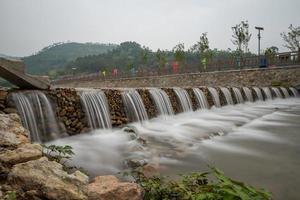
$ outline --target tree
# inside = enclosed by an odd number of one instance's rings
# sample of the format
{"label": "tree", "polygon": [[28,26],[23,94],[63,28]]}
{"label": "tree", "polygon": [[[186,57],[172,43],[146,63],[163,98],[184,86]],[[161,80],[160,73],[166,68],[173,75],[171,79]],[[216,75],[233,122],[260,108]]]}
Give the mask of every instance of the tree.
{"label": "tree", "polygon": [[147,63],[151,52],[149,48],[144,46],[142,49],[141,53],[141,57],[142,63],[145,67]]}
{"label": "tree", "polygon": [[195,44],[191,47],[190,51],[191,51],[198,54],[199,56],[200,62],[200,64],[201,62],[205,69],[206,67],[207,60],[211,59],[212,53],[209,47],[209,41],[207,37],[207,33],[202,33],[201,37],[200,35],[200,40]]}
{"label": "tree", "polygon": [[173,49],[174,57],[177,62],[181,64],[184,63],[185,58],[184,43],[180,43],[176,45]]}
{"label": "tree", "polygon": [[289,32],[287,33],[283,32],[282,34],[281,32],[281,36],[286,44],[284,46],[292,51],[300,51],[300,27],[293,27],[293,25],[291,24],[288,29],[289,29]]}
{"label": "tree", "polygon": [[156,59],[159,67],[162,68],[165,66],[167,60],[166,59],[166,52],[162,51],[163,50],[158,49],[156,53]]}
{"label": "tree", "polygon": [[248,21],[241,21],[241,23],[236,25],[237,26],[232,27],[233,35],[232,34],[233,39],[233,41],[232,39],[233,44],[237,46],[237,51],[240,55],[244,53],[244,52],[246,53],[249,51],[248,46],[249,42],[251,38],[251,34],[249,32],[249,26]]}
{"label": "tree", "polygon": [[270,47],[265,50],[265,55],[268,59],[269,64],[274,64],[274,61],[276,57],[276,53],[277,54],[279,49],[276,47],[274,46],[272,46]]}

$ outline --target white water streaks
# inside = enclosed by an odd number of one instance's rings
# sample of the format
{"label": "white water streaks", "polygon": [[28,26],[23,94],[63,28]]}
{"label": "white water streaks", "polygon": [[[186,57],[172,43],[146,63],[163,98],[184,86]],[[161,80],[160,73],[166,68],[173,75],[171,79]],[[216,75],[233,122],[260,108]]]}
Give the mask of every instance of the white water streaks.
{"label": "white water streaks", "polygon": [[199,105],[201,109],[209,109],[209,105],[207,99],[207,98],[202,90],[198,88],[193,88],[193,91],[197,99],[198,105]]}
{"label": "white water streaks", "polygon": [[217,107],[221,107],[221,105],[219,95],[216,89],[211,87],[208,87],[208,90],[211,95],[215,106]]}
{"label": "white water streaks", "polygon": [[185,89],[181,88],[173,88],[174,91],[178,98],[182,108],[183,112],[186,112],[193,111],[192,103],[188,93]]}
{"label": "white water streaks", "polygon": [[109,109],[106,97],[103,91],[99,90],[82,90],[84,91],[79,91],[79,94],[88,119],[89,125],[92,129],[96,129],[101,128],[105,129],[113,127],[112,126],[110,116]]}
{"label": "white water streaks", "polygon": [[233,87],[232,89],[234,93],[235,97],[237,101],[237,103],[244,103],[244,101],[243,97],[239,88],[237,88]]}
{"label": "white water streaks", "polygon": [[267,87],[263,87],[262,89],[265,95],[266,99],[268,99],[268,100],[272,99],[272,94],[270,90],[271,89]]}
{"label": "white water streaks", "polygon": [[[193,171],[206,171],[207,164],[215,166],[225,171],[227,175],[267,189],[275,193],[275,199],[295,199],[299,188],[299,180],[291,177],[300,177],[299,167],[300,161],[298,153],[300,138],[299,132],[300,108],[300,100],[295,98],[279,99],[267,101],[248,102],[231,106],[227,106],[220,108],[206,109],[174,115],[167,118],[159,117],[143,123],[134,123],[127,125],[135,132],[133,137],[127,132],[121,129],[105,130],[96,130],[89,134],[73,136],[53,141],[53,143],[61,145],[68,144],[74,148],[75,152],[73,164],[85,168],[91,175],[112,174],[122,170],[125,160],[131,159],[144,160],[158,167],[162,173],[173,176],[179,173]],[[141,137],[147,141],[147,145],[143,146],[136,140],[131,138]]]}
{"label": "white water streaks", "polygon": [[300,96],[298,90],[292,87],[289,88],[293,94],[294,97],[299,97]]}
{"label": "white water streaks", "polygon": [[263,95],[261,89],[257,87],[253,87],[253,89],[255,92],[258,99],[258,100],[263,101],[264,100]]}
{"label": "white water streaks", "polygon": [[274,87],[271,88],[272,90],[275,94],[277,98],[283,98],[283,97],[279,89]]}
{"label": "white water streaks", "polygon": [[290,96],[289,92],[288,92],[287,88],[281,87],[280,88],[280,89],[283,93],[285,98],[289,98]]}
{"label": "white water streaks", "polygon": [[152,88],[148,90],[151,96],[155,103],[156,107],[157,108],[160,115],[173,115],[174,113],[170,100],[166,92],[161,89],[157,88]]}
{"label": "white water streaks", "polygon": [[141,98],[138,92],[134,89],[129,89],[122,92],[122,97],[126,113],[130,120],[134,122],[135,121],[142,122],[148,119],[148,116],[145,107]]}
{"label": "white water streaks", "polygon": [[247,87],[243,87],[243,91],[246,97],[247,101],[252,102],[254,102],[254,100],[251,89],[250,89]]}
{"label": "white water streaks", "polygon": [[228,88],[222,87],[220,88],[222,92],[225,97],[227,104],[228,105],[233,105],[234,103],[230,92]]}
{"label": "white water streaks", "polygon": [[43,92],[37,91],[28,91],[22,92],[12,93],[12,98],[14,101],[17,109],[19,113],[22,120],[22,123],[25,128],[29,130],[30,134],[30,138],[32,142],[43,142],[61,137],[61,131],[59,128],[57,120],[52,107],[49,100]]}

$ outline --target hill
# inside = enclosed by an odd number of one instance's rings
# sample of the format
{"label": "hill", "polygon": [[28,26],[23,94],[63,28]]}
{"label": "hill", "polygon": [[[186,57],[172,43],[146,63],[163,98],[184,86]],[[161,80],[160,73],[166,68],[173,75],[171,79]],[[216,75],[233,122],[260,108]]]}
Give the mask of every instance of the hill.
{"label": "hill", "polygon": [[105,53],[115,48],[118,45],[112,44],[88,43],[78,43],[73,42],[69,43],[56,43],[52,45],[46,47],[37,53],[33,55],[22,58],[27,67],[27,73],[33,74],[46,75],[55,76],[56,74],[63,66],[79,57],[82,57],[90,55],[96,55],[100,54]]}

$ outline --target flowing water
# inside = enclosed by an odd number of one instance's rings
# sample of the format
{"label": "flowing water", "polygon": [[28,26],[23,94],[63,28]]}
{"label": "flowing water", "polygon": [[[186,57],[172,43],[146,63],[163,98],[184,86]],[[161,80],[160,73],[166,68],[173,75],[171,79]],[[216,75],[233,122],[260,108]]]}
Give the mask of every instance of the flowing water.
{"label": "flowing water", "polygon": [[250,89],[246,87],[243,87],[243,90],[246,97],[246,100],[250,102],[254,102],[254,99],[252,93]]}
{"label": "flowing water", "polygon": [[274,199],[298,199],[300,186],[300,159],[299,155],[300,149],[299,145],[300,141],[300,100],[296,98],[289,98],[255,102],[217,108],[199,110],[195,112],[189,112],[180,114],[167,118],[158,117],[142,123],[133,123],[128,125],[135,131],[137,135],[147,141],[147,145],[141,145],[122,129],[104,130],[97,130],[87,134],[64,138],[52,142],[59,145],[68,144],[73,146],[76,154],[73,161],[75,165],[83,167],[89,171],[91,175],[108,174],[114,174],[122,170],[126,159],[143,159],[155,166],[164,174],[175,178],[177,173],[185,173],[193,171],[207,171],[207,164],[220,168],[229,176],[256,186],[265,188],[273,192]]}
{"label": "flowing water", "polygon": [[148,116],[145,107],[141,98],[138,92],[134,89],[130,89],[123,91],[122,96],[122,97],[124,104],[125,110],[127,115],[131,121],[137,121],[142,122],[148,119]]}
{"label": "flowing water", "polygon": [[208,90],[210,94],[211,95],[215,106],[217,107],[221,107],[221,105],[219,95],[216,89],[211,87],[208,87]]}
{"label": "flowing water", "polygon": [[18,92],[12,94],[12,98],[14,102],[22,120],[22,123],[25,128],[29,130],[30,134],[30,138],[32,142],[44,142],[50,140],[55,139],[60,137],[62,132],[59,128],[59,126],[52,108],[51,104],[49,100],[43,92],[37,91],[30,91],[26,92]]}
{"label": "flowing water", "polygon": [[161,90],[163,89],[155,88],[148,89],[151,96],[155,103],[157,109],[160,115],[173,115],[174,113],[172,106],[172,105],[168,96],[165,91]]}
{"label": "flowing water", "polygon": [[181,88],[175,88],[173,89],[179,100],[182,108],[184,112],[192,111],[193,109],[191,100],[188,93],[185,89]]}
{"label": "flowing water", "polygon": [[237,101],[237,103],[244,103],[244,101],[243,97],[239,88],[234,88],[236,87],[232,88],[233,91],[236,99]]}
{"label": "flowing water", "polygon": [[290,97],[289,93],[287,89],[283,87],[280,87],[280,88],[283,93],[285,98],[289,98]]}
{"label": "flowing water", "polygon": [[295,88],[291,87],[289,88],[293,94],[294,97],[299,97],[299,93]]}
{"label": "flowing water", "polygon": [[266,99],[268,99],[269,100],[273,98],[272,95],[271,90],[270,92],[270,88],[266,87],[263,87],[262,89],[265,95]]}
{"label": "flowing water", "polygon": [[253,87],[253,89],[255,92],[258,98],[258,100],[263,101],[264,100],[263,95],[261,89],[257,87]]}
{"label": "flowing water", "polygon": [[209,105],[206,97],[204,93],[201,89],[197,88],[193,88],[193,91],[196,97],[198,104],[199,106],[200,104],[200,108],[203,109],[208,109],[209,107]]}
{"label": "flowing water", "polygon": [[103,91],[97,90],[91,90],[85,91],[79,91],[79,94],[86,113],[88,119],[89,125],[92,129],[104,128],[112,128],[110,116],[109,109],[106,97]]}
{"label": "flowing water", "polygon": [[233,101],[231,94],[228,88],[222,87],[220,88],[222,92],[225,97],[226,101],[228,105],[233,105],[234,104]]}
{"label": "flowing water", "polygon": [[275,94],[277,98],[283,98],[283,97],[279,89],[274,87],[271,88],[272,90]]}

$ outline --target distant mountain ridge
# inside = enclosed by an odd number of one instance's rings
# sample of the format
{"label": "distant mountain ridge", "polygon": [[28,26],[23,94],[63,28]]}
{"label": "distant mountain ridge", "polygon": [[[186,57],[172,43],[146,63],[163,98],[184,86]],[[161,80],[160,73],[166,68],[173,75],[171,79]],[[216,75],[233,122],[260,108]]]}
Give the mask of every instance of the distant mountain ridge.
{"label": "distant mountain ridge", "polygon": [[62,68],[68,63],[75,60],[79,57],[82,57],[90,55],[96,55],[100,54],[105,53],[116,48],[116,44],[87,43],[82,43],[70,42],[68,43],[56,43],[52,45],[46,47],[37,53],[33,55],[22,58],[26,65],[26,69],[27,73],[33,74],[46,75],[50,75],[57,72]]}
{"label": "distant mountain ridge", "polygon": [[20,60],[21,58],[20,57],[10,56],[5,54],[1,54],[0,52],[0,58],[5,58],[9,59]]}

